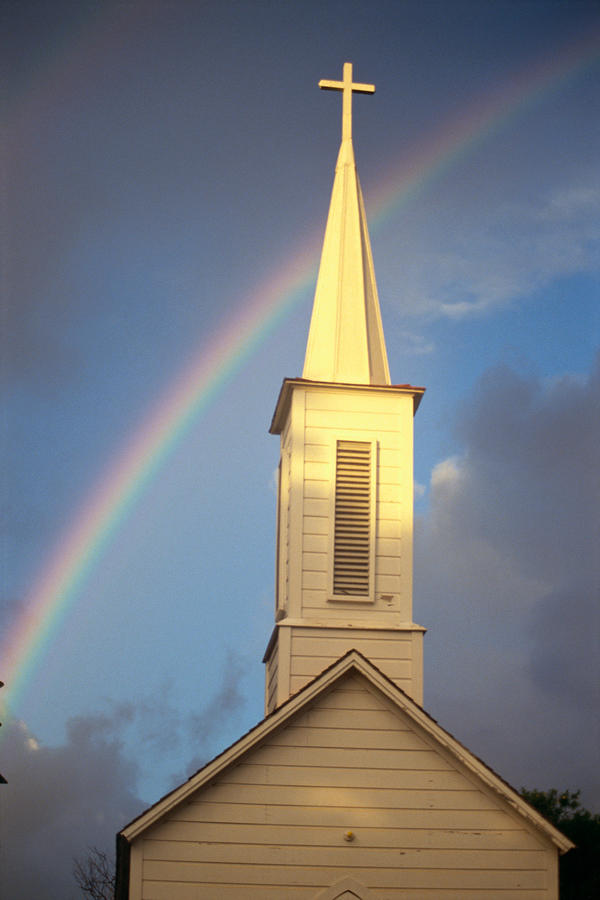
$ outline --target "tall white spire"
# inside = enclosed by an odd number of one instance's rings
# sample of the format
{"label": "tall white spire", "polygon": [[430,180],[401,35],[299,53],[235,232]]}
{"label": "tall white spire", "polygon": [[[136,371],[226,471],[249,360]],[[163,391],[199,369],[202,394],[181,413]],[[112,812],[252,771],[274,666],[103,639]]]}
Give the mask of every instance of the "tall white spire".
{"label": "tall white spire", "polygon": [[342,383],[390,385],[390,378],[363,198],[355,163],[352,142],[352,92],[374,93],[374,85],[352,83],[352,63],[344,63],[342,81],[320,80],[319,88],[343,91],[342,140],[338,157],[315,295],[303,374],[306,379]]}

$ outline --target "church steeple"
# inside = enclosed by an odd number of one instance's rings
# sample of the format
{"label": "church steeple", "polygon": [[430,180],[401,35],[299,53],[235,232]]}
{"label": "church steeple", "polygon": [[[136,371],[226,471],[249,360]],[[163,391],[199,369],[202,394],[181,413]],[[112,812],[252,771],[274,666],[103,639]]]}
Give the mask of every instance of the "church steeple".
{"label": "church steeple", "polygon": [[281,436],[278,502],[276,582],[276,624],[266,651],[266,710],[271,711],[349,649],[359,650],[419,703],[422,697],[422,628],[412,621],[413,464],[412,419],[424,389],[405,385],[391,385],[363,201],[353,156],[351,129],[351,92],[373,93],[374,86],[352,83],[352,64],[345,63],[343,82],[320,81],[321,88],[343,91],[342,143],[338,158],[302,379],[284,379],[270,431]]}
{"label": "church steeple", "polygon": [[320,80],[319,88],[343,91],[342,140],[338,158],[317,283],[303,374],[304,379],[360,384],[390,384],[390,379],[370,244],[362,194],[355,163],[352,141],[352,92],[374,93],[375,86],[352,82],[352,63],[344,63],[343,81]]}

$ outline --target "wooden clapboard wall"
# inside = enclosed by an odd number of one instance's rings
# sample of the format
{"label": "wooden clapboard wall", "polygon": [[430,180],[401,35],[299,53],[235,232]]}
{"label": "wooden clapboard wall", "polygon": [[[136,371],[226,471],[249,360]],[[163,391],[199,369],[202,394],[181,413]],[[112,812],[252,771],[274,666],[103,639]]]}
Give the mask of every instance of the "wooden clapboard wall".
{"label": "wooden clapboard wall", "polygon": [[325,888],[348,875],[379,900],[518,900],[556,899],[556,851],[547,840],[426,733],[360,675],[354,673],[341,680],[220,775],[213,784],[205,786],[144,832],[132,847],[132,900],[313,900]]}
{"label": "wooden clapboard wall", "polygon": [[[277,610],[275,631],[266,654],[266,711],[271,711],[352,647],[360,650],[410,695],[422,703],[422,628],[412,623],[413,439],[414,389],[341,386],[294,381],[286,384],[276,417],[276,430],[281,436],[277,538]],[[356,511],[345,500],[357,496]],[[348,530],[358,515],[358,531]],[[349,552],[358,540],[356,559]]]}
{"label": "wooden clapboard wall", "polygon": [[371,599],[377,616],[409,622],[412,617],[412,502],[413,498],[412,431],[413,397],[405,394],[331,390],[324,388],[304,392],[304,448],[302,464],[302,569],[301,602],[304,615],[317,611],[331,619],[346,619],[349,611],[343,601],[332,603],[333,585],[333,538],[334,533],[336,450],[338,442],[362,442],[372,446],[372,464],[374,468],[373,526],[374,562],[374,580]]}

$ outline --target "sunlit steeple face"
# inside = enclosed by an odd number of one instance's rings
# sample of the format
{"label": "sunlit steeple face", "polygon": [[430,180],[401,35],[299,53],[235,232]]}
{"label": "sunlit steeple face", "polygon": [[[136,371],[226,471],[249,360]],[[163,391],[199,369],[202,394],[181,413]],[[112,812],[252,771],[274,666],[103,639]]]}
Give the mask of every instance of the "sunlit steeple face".
{"label": "sunlit steeple face", "polygon": [[352,82],[352,63],[344,63],[343,82],[322,80],[318,84],[323,89],[343,91],[342,135],[322,252],[303,373],[304,378],[322,381],[359,384],[390,384],[390,379],[369,237],[363,199],[355,163],[352,142],[352,92],[373,93],[375,89],[373,85]]}

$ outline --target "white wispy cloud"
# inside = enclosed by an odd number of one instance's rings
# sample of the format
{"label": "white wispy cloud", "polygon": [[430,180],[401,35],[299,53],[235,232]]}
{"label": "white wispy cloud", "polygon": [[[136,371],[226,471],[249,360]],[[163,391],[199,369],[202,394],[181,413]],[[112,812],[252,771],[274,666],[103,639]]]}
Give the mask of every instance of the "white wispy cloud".
{"label": "white wispy cloud", "polygon": [[435,210],[431,207],[411,219],[411,229],[382,238],[384,265],[380,267],[380,285],[382,296],[390,298],[400,313],[428,319],[445,318],[455,320],[485,314],[510,303],[520,301],[558,278],[575,274],[600,272],[600,185],[597,173],[591,171],[580,175],[569,183],[551,184],[536,192],[523,191],[493,198],[473,208],[467,204]]}

